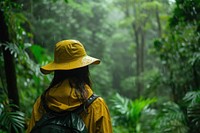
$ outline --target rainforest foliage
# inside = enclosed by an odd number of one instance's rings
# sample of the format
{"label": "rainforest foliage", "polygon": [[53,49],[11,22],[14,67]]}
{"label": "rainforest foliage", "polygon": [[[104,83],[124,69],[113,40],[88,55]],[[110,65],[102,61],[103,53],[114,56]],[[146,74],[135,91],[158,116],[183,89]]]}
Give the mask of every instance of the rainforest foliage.
{"label": "rainforest foliage", "polygon": [[1,0],[0,5],[0,80],[0,132],[25,132],[28,122],[30,118],[33,104],[36,99],[48,86],[52,79],[52,75],[45,76],[41,74],[39,68],[53,59],[53,52],[55,43],[64,39],[75,39],[79,40],[84,44],[88,54],[101,59],[101,64],[95,67],[90,66],[94,92],[105,98],[111,113],[114,133],[200,133],[200,16],[200,2],[197,0],[91,0],[19,0],[15,1],[9,0]]}

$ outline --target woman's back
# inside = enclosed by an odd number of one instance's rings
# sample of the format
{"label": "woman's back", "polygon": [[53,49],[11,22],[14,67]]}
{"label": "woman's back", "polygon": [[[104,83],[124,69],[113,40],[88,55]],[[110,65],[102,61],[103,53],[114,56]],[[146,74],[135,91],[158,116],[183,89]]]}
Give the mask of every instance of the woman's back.
{"label": "woman's back", "polygon": [[[89,69],[88,65],[92,64],[96,64],[100,63],[100,60],[87,55],[83,46],[80,42],[72,40],[63,40],[65,41],[58,42],[55,47],[54,60],[53,62],[41,67],[41,72],[45,74],[50,74],[48,73],[54,72],[54,77],[50,85],[43,94],[44,95],[44,99],[49,109],[57,112],[68,111],[73,111],[86,101],[93,93],[91,86],[91,83],[89,75]],[[106,133],[112,133],[112,128],[109,111],[107,106],[104,100],[99,96],[85,111],[81,113],[81,117],[85,124],[89,132],[90,133],[99,133],[97,132]],[[27,132],[31,131],[37,121],[39,121],[41,117],[46,113],[41,103],[41,97],[39,97],[35,103],[33,108],[32,115],[29,126]]]}

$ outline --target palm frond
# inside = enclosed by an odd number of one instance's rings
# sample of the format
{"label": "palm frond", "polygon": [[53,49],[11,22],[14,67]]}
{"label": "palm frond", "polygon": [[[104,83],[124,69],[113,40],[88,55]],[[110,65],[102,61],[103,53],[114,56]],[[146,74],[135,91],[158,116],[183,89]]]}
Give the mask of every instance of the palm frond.
{"label": "palm frond", "polygon": [[187,111],[188,117],[195,126],[200,127],[200,104],[195,106],[189,107],[188,106]]}
{"label": "palm frond", "polygon": [[183,99],[185,103],[186,101],[187,107],[187,115],[189,119],[189,121],[193,124],[193,128],[194,126],[195,128],[200,130],[199,126],[200,128],[200,92],[199,90],[197,91],[193,91],[186,93],[185,97]]}
{"label": "palm frond", "polygon": [[183,101],[187,103],[189,107],[196,106],[194,105],[200,104],[200,91],[190,91],[192,92],[187,92],[184,98],[183,97]]}
{"label": "palm frond", "polygon": [[12,55],[14,55],[15,59],[20,53],[20,50],[16,44],[12,43],[0,43],[0,47],[4,46],[5,51],[6,50],[9,50]]}
{"label": "palm frond", "polygon": [[187,133],[189,129],[188,128],[186,121],[185,115],[184,114],[180,108],[176,103],[170,102],[168,102],[163,104],[163,109],[162,109],[160,114],[159,114],[157,123],[156,127],[159,132],[162,133]]}
{"label": "palm frond", "polygon": [[112,116],[114,124],[114,126],[121,127],[123,127],[130,132],[141,132],[142,128],[142,123],[140,123],[142,113],[145,112],[145,113],[149,112],[153,112],[148,109],[149,106],[150,104],[156,102],[156,99],[144,99],[142,98],[134,100],[133,101],[127,98],[123,97],[118,94],[116,94],[111,101],[112,101],[113,105],[112,107],[112,111],[114,116]]}
{"label": "palm frond", "polygon": [[25,122],[24,117],[24,113],[20,112],[21,111],[12,112],[11,109],[12,107],[16,107],[16,105],[10,104],[4,104],[6,105],[0,104],[0,127],[4,130],[10,132],[12,128],[13,130],[14,128],[15,132],[20,132],[20,130],[24,128]]}
{"label": "palm frond", "polygon": [[111,98],[111,102],[114,104],[113,109],[114,110],[116,111],[114,112],[121,114],[122,115],[126,115],[128,113],[129,109],[128,107],[129,105],[130,100],[121,96],[117,93],[113,98],[112,100]]}
{"label": "palm frond", "polygon": [[131,121],[132,119],[132,122],[137,122],[135,123],[139,122],[142,112],[148,109],[149,105],[157,101],[156,100],[155,98],[151,99],[147,99],[139,98],[141,99],[137,99],[133,101],[131,101],[131,103],[129,107],[129,111],[130,109],[128,116],[129,114],[128,118],[129,117]]}

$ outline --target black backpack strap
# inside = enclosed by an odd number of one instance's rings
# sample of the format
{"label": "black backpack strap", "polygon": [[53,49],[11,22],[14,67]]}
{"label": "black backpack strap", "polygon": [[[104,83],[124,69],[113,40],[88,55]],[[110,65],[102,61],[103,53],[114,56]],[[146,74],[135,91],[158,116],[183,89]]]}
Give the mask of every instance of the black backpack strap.
{"label": "black backpack strap", "polygon": [[78,107],[78,108],[73,111],[74,112],[78,114],[83,113],[81,112],[86,111],[87,108],[96,100],[99,96],[95,94],[93,94],[86,100],[87,101]]}

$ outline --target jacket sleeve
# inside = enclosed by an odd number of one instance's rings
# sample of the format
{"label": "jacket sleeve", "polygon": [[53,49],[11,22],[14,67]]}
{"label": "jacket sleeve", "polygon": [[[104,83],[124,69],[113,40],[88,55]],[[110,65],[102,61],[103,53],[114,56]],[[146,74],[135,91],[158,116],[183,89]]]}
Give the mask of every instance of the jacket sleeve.
{"label": "jacket sleeve", "polygon": [[104,100],[100,97],[98,98],[89,106],[88,110],[88,114],[84,116],[83,115],[83,119],[88,129],[88,132],[91,133],[112,133],[113,131],[112,132],[112,127],[110,115],[108,108]]}
{"label": "jacket sleeve", "polygon": [[40,105],[41,105],[40,102],[41,101],[40,96],[36,101],[33,107],[31,119],[30,119],[27,130],[26,129],[26,133],[30,133],[35,124],[35,122],[39,120],[41,117],[43,113],[41,112],[43,112]]}
{"label": "jacket sleeve", "polygon": [[102,98],[100,98],[102,106],[101,104],[99,112],[95,112],[97,113],[96,120],[97,118],[96,125],[96,129],[95,133],[110,133],[114,132],[112,130],[112,125],[110,115],[108,108],[106,104]]}
{"label": "jacket sleeve", "polygon": [[98,97],[88,108],[87,113],[82,113],[82,118],[85,123],[88,130],[88,133],[113,133],[112,128],[111,120],[109,111],[107,106],[104,100],[100,97]]}

